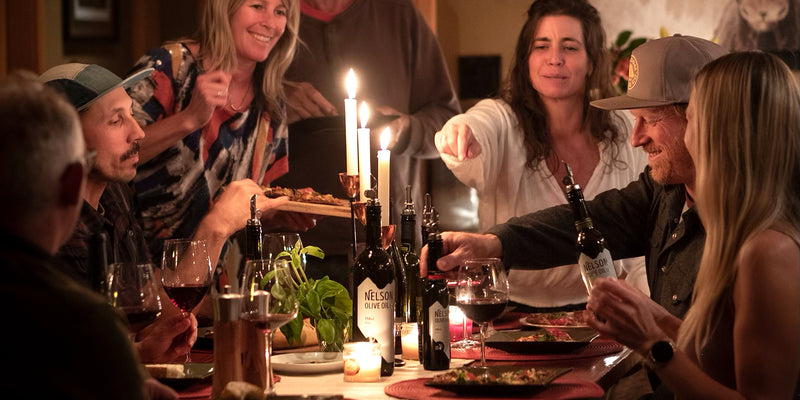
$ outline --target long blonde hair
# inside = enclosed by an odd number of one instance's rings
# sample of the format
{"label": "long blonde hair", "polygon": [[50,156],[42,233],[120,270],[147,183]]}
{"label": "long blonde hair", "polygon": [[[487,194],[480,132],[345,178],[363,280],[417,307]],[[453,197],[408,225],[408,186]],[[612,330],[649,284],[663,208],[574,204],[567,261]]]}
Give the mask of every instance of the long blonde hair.
{"label": "long blonde hair", "polygon": [[718,322],[720,307],[732,303],[732,289],[737,278],[739,250],[749,238],[770,228],[786,227],[795,234],[800,220],[800,165],[798,152],[800,131],[800,110],[798,85],[788,67],[775,56],[759,52],[745,52],[726,55],[708,64],[693,80],[693,105],[697,116],[693,122],[695,151],[697,209],[707,234],[693,296],[693,303],[682,325],[678,337],[682,348],[693,348],[699,355]]}
{"label": "long blonde hair", "polygon": [[[287,9],[287,21],[285,31],[269,54],[266,60],[257,64],[254,74],[254,87],[262,90],[255,90],[255,95],[253,101],[265,106],[273,118],[284,119],[285,110],[283,106],[285,98],[282,84],[285,73],[293,59],[298,36],[298,30],[300,13],[298,0],[282,0],[284,5]],[[230,22],[231,17],[243,4],[246,0],[206,0],[203,5],[203,9],[198,32],[194,35],[200,46],[200,53],[199,58],[205,62],[205,66],[210,70],[222,70],[230,73],[235,69],[237,61],[236,49],[231,31]]]}

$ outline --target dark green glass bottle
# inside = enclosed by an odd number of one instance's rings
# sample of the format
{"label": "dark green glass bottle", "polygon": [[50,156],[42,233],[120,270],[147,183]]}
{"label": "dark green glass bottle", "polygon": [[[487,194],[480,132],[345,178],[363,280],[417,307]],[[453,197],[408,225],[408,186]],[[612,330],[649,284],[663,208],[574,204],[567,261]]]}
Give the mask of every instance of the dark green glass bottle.
{"label": "dark green glass bottle", "polygon": [[434,210],[431,222],[428,226],[428,273],[422,284],[422,296],[420,317],[418,322],[420,329],[420,359],[425,370],[444,370],[449,369],[450,359],[449,312],[449,292],[442,272],[437,269],[436,262],[441,257],[443,246],[441,236],[438,227],[438,216]]}
{"label": "dark green glass bottle", "polygon": [[366,190],[368,201],[366,207],[366,249],[357,257],[353,270],[353,341],[361,341],[376,340],[380,345],[382,359],[381,366],[381,376],[389,376],[393,374],[395,349],[394,318],[395,297],[396,287],[394,265],[389,255],[381,245],[381,205],[375,198],[374,190]]}

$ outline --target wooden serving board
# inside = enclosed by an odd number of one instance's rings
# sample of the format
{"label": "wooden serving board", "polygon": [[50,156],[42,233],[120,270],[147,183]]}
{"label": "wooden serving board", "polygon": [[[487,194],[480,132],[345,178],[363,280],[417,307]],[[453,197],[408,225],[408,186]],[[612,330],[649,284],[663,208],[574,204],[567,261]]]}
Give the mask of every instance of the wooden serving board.
{"label": "wooden serving board", "polygon": [[278,210],[303,213],[328,216],[344,218],[350,218],[351,214],[350,205],[335,205],[312,203],[292,201],[289,201],[277,207]]}

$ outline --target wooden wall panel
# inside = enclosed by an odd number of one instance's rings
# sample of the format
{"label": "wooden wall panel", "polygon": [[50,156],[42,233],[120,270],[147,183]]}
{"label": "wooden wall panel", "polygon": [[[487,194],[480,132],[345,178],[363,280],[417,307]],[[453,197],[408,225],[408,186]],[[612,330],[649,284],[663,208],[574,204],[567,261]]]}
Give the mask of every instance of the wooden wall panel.
{"label": "wooden wall panel", "polygon": [[4,40],[6,48],[6,72],[10,72],[16,69],[26,69],[39,72],[43,64],[42,55],[43,49],[41,49],[43,40],[41,27],[43,5],[41,0],[23,1],[15,1],[5,1],[5,8],[6,34]]}

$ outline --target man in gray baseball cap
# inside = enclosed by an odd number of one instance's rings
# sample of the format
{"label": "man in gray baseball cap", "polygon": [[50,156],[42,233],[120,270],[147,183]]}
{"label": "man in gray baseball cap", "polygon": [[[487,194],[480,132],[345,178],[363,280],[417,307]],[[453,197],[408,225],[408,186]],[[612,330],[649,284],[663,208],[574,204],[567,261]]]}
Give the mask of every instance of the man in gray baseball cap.
{"label": "man in gray baseball cap", "polygon": [[[694,165],[683,141],[687,122],[685,114],[691,91],[691,77],[708,63],[726,52],[713,42],[689,36],[676,35],[646,42],[632,52],[627,94],[591,102],[594,107],[617,110],[628,108],[636,119],[630,143],[648,153],[648,165],[638,180],[619,190],[615,189],[600,194],[586,204],[595,226],[603,235],[614,260],[645,255],[648,281],[652,301],[644,299],[656,322],[675,339],[681,319],[688,310],[705,239],[705,233],[692,201],[695,179]],[[563,205],[515,218],[491,228],[484,234],[445,232],[442,236],[447,255],[438,260],[437,267],[448,271],[470,257],[500,257],[507,268],[522,266],[544,269],[576,262],[574,244],[576,236],[573,216],[569,206]],[[427,248],[423,248],[421,271],[423,277],[427,270]]]}

